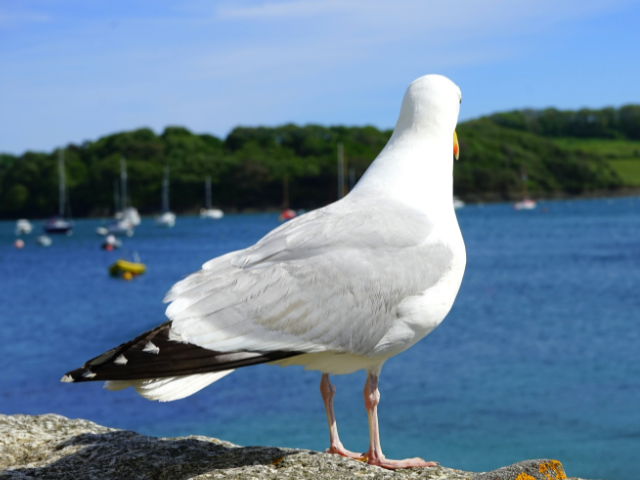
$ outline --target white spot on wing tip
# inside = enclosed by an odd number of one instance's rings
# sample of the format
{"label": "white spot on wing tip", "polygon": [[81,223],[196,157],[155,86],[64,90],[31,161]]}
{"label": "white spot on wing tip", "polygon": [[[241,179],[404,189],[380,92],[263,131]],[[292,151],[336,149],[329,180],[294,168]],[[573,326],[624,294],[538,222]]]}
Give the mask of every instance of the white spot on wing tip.
{"label": "white spot on wing tip", "polygon": [[71,375],[66,374],[62,377],[61,382],[68,383],[73,383],[74,381],[73,377],[71,377]]}
{"label": "white spot on wing tip", "polygon": [[97,375],[89,370],[87,370],[81,375],[85,378],[92,378],[96,376]]}
{"label": "white spot on wing tip", "polygon": [[128,359],[123,355],[119,355],[114,361],[115,364],[122,365],[126,365],[128,361]]}
{"label": "white spot on wing tip", "polygon": [[171,330],[170,328],[168,337],[170,341],[173,341],[181,343],[186,343],[180,334],[179,334],[172,329]]}
{"label": "white spot on wing tip", "polygon": [[145,346],[142,351],[144,352],[156,354],[159,354],[160,349],[150,341],[145,345]]}

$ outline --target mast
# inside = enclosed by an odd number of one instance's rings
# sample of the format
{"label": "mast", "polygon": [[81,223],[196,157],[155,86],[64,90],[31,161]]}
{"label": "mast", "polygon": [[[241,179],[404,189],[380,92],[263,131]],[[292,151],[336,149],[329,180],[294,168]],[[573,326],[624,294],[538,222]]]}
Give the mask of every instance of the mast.
{"label": "mast", "polygon": [[288,176],[285,175],[283,178],[283,210],[288,210],[289,208],[289,193]]}
{"label": "mast", "polygon": [[338,164],[338,199],[344,198],[344,183],[345,185],[344,178],[344,154],[343,143],[339,141],[337,150]]}
{"label": "mast", "polygon": [[114,214],[118,214],[116,213],[120,211],[120,198],[119,185],[117,180],[114,180]]}
{"label": "mast", "polygon": [[59,152],[58,164],[59,170],[59,217],[64,219],[65,201],[65,185],[64,162],[63,149],[60,149]]}
{"label": "mast", "polygon": [[210,205],[212,204],[211,197],[211,183],[210,176],[206,176],[205,184],[206,200],[206,208],[207,210],[211,210],[212,206]]}
{"label": "mast", "polygon": [[126,162],[125,157],[121,155],[120,161],[121,177],[121,197],[120,206],[123,212],[126,208],[127,204],[127,181]]}
{"label": "mast", "polygon": [[527,200],[528,196],[527,181],[528,177],[526,172],[526,168],[523,164],[521,167],[522,191],[522,198]]}
{"label": "mast", "polygon": [[162,201],[162,209],[163,213],[169,211],[169,167],[167,163],[165,166],[165,173],[163,182]]}

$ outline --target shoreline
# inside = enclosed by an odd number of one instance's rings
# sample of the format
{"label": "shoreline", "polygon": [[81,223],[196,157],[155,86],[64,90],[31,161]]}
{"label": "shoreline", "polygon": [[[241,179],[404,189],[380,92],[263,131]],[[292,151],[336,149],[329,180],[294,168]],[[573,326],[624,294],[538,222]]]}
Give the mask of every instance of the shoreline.
{"label": "shoreline", "polygon": [[0,415],[0,477],[8,479],[40,478],[55,479],[80,478],[96,478],[111,480],[127,478],[172,480],[185,479],[203,480],[229,478],[261,480],[265,479],[298,478],[328,480],[353,478],[447,480],[584,480],[576,477],[567,477],[560,461],[547,459],[527,460],[489,472],[475,473],[442,466],[391,471],[366,464],[361,461],[309,450],[262,446],[242,447],[223,440],[201,436],[193,436],[174,438],[155,438],[128,431],[105,427],[83,419],[72,420],[56,414],[34,416],[19,415]]}
{"label": "shoreline", "polygon": [[[591,191],[576,195],[563,193],[559,193],[542,195],[533,194],[529,197],[538,202],[572,200],[587,200],[608,199],[631,198],[640,197],[640,187],[635,188],[629,188],[611,191],[607,190]],[[522,198],[518,196],[510,196],[497,193],[487,193],[467,196],[456,196],[468,206],[480,204],[490,204],[513,203],[521,200]],[[249,208],[240,210],[234,209],[223,209],[225,215],[279,214],[281,209],[273,207],[263,209]],[[97,220],[110,221],[114,217],[103,215],[91,215],[83,217],[76,217],[72,220]],[[199,212],[197,209],[173,212],[180,216],[198,216]],[[158,215],[145,213],[140,215],[142,219],[152,220]],[[0,218],[0,222],[6,221],[8,222],[17,220],[26,217],[4,218]],[[29,220],[35,222],[46,221],[48,217],[44,218],[38,218],[28,217]],[[301,210],[305,213],[315,209]]]}

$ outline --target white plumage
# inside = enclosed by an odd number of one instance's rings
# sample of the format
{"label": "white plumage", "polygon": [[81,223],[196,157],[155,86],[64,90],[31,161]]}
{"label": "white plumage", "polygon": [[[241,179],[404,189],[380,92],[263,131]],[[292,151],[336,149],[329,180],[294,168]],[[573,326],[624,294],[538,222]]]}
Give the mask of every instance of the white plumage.
{"label": "white plumage", "polygon": [[[298,365],[323,372],[321,387],[330,426],[331,452],[354,457],[339,441],[333,413],[334,388],[329,381],[329,374],[345,374],[364,369],[369,373],[364,395],[370,422],[371,444],[366,456],[369,462],[389,469],[432,465],[419,459],[397,461],[383,459],[377,432],[378,375],[384,362],[417,342],[439,325],[452,306],[462,280],[466,260],[465,249],[453,208],[453,166],[452,143],[461,100],[460,89],[444,76],[430,75],[414,80],[405,93],[399,118],[391,139],[350,194],[338,202],[296,218],[274,230],[251,247],[218,257],[204,264],[202,269],[174,285],[164,299],[170,303],[165,313],[172,322],[167,340],[226,354],[230,352],[292,352],[301,354],[272,362],[283,366]],[[105,387],[115,391],[132,385],[143,397],[167,402],[188,396],[233,371],[231,370],[163,378],[108,381]],[[151,341],[141,350],[147,355],[158,354],[159,350]],[[86,365],[96,365],[111,358],[109,352]],[[127,363],[122,355],[114,363]]]}
{"label": "white plumage", "polygon": [[111,391],[118,391],[129,387],[133,387],[139,395],[149,400],[164,402],[172,401],[188,397],[198,391],[232,372],[233,370],[175,377],[169,377],[154,379],[127,381],[109,381],[105,382],[104,388]]}
{"label": "white plumage", "polygon": [[338,202],[296,218],[274,230],[252,247],[227,254],[207,262],[200,271],[175,284],[165,298],[170,304],[165,314],[173,321],[172,333],[187,342],[213,350],[303,351],[308,354],[278,362],[283,365],[301,365],[326,373],[345,374],[361,369],[379,369],[385,360],[409,347],[433,330],[450,310],[462,279],[466,259],[464,246],[452,205],[452,140],[460,98],[459,89],[443,76],[425,76],[413,82],[406,93],[398,123],[390,141],[351,193]]}

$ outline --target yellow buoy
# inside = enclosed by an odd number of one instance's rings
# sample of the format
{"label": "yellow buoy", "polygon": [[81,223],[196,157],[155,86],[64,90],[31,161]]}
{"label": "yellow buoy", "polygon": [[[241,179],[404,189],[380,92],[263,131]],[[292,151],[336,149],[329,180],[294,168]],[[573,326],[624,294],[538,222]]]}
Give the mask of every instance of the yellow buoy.
{"label": "yellow buoy", "polygon": [[[144,264],[136,262],[130,262],[125,260],[119,259],[114,264],[109,267],[109,271],[111,275],[116,276],[121,276],[126,279],[129,280],[138,275],[142,274],[146,271],[146,267]],[[128,274],[128,278],[125,278],[125,274]]]}

